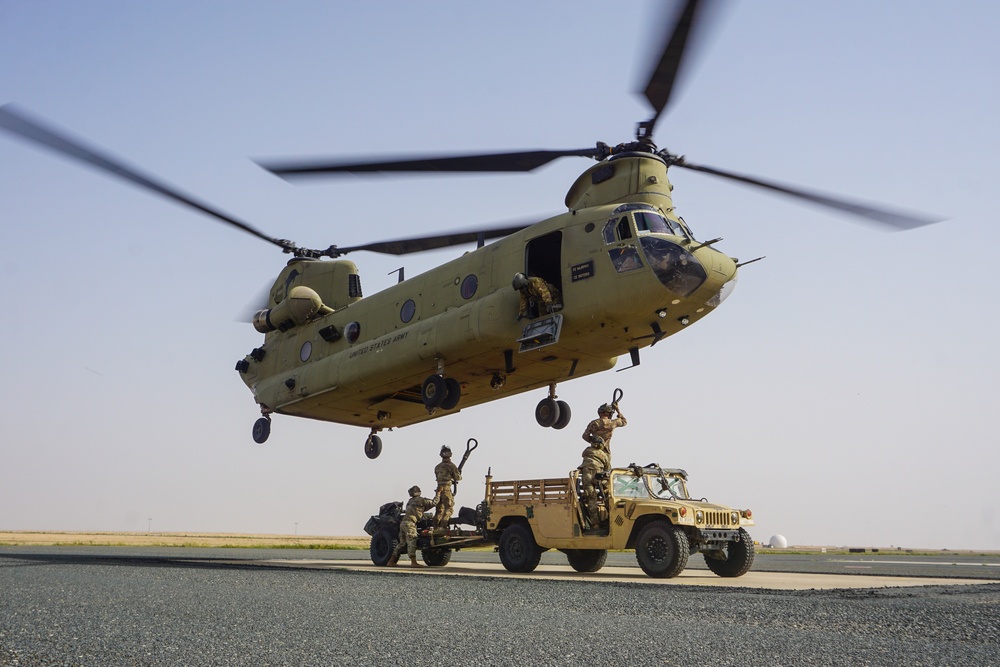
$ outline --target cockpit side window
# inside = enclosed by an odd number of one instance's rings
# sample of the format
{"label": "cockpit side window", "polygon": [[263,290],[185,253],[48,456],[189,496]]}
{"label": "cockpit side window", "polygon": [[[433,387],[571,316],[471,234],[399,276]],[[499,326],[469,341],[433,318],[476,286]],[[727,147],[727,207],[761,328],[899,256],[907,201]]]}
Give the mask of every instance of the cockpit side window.
{"label": "cockpit side window", "polygon": [[607,222],[603,230],[603,236],[606,244],[610,245],[616,242],[615,230],[618,220],[616,217]]}
{"label": "cockpit side window", "polygon": [[618,218],[613,218],[606,223],[603,232],[605,243],[609,245],[624,240],[632,238],[632,233],[629,219],[627,215]]}

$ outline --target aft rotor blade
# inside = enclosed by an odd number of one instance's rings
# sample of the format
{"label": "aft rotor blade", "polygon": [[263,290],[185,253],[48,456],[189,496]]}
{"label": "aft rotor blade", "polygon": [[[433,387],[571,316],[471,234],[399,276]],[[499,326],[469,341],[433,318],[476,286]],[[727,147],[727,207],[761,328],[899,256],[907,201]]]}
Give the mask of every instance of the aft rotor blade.
{"label": "aft rotor blade", "polygon": [[534,150],[498,153],[445,156],[417,156],[376,161],[352,162],[345,161],[313,160],[260,161],[260,166],[286,179],[302,176],[347,173],[354,174],[396,172],[455,172],[459,173],[496,172],[530,172],[561,157],[578,156],[600,159],[603,155],[599,146],[582,149],[564,150]]}
{"label": "aft rotor blade", "polygon": [[900,230],[907,230],[943,221],[947,218],[928,214],[919,214],[896,211],[874,205],[851,200],[840,196],[827,195],[757,178],[690,163],[686,161],[677,161],[673,166],[694,170],[750,185],[768,189],[795,198],[830,208]]}
{"label": "aft rotor blade", "polygon": [[22,138],[48,148],[62,155],[73,158],[105,172],[195,209],[290,252],[297,248],[291,242],[270,237],[251,226],[205,204],[169,185],[141,173],[138,169],[128,166],[123,162],[89,147],[65,134],[45,125],[11,104],[0,105],[0,127]]}
{"label": "aft rotor blade", "polygon": [[707,16],[711,0],[688,0],[676,19],[673,31],[665,42],[660,58],[651,72],[643,93],[653,108],[654,116],[643,124],[647,136],[652,134],[653,127],[668,104],[682,72],[682,65],[689,60],[696,45],[706,31]]}
{"label": "aft rotor blade", "polygon": [[362,245],[342,248],[338,247],[331,253],[335,256],[357,251],[366,251],[389,254],[400,255],[447,247],[508,236],[534,224],[539,220],[531,220],[485,229],[459,231],[438,235],[383,241]]}

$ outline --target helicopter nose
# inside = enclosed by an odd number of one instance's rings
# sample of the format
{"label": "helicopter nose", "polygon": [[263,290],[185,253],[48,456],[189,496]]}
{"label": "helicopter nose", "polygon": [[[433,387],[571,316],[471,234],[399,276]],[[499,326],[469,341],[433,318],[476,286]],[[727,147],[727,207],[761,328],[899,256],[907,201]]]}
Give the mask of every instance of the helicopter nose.
{"label": "helicopter nose", "polygon": [[712,250],[710,277],[706,284],[707,291],[712,295],[706,300],[706,305],[714,308],[720,305],[734,291],[738,278],[738,266],[736,260],[720,252]]}

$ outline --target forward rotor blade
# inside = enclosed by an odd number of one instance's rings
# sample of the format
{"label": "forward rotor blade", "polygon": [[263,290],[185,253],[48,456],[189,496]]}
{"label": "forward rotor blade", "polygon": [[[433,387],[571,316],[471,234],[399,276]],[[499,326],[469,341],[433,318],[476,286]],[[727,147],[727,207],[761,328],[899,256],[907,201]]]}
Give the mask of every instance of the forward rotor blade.
{"label": "forward rotor blade", "polygon": [[901,230],[911,229],[943,221],[943,217],[927,214],[906,213],[847,199],[843,197],[822,194],[770,181],[704,166],[697,165],[684,161],[677,161],[673,166],[694,170],[750,185],[768,189],[788,196],[830,208],[859,217],[865,220]]}
{"label": "forward rotor blade", "polygon": [[362,245],[342,248],[337,247],[334,252],[336,256],[357,251],[367,251],[387,254],[400,255],[447,247],[507,236],[535,224],[539,220],[531,220],[485,229],[459,231],[438,235],[383,241]]}
{"label": "forward rotor blade", "polygon": [[598,155],[602,155],[600,147],[569,150],[538,150],[456,156],[420,156],[369,162],[330,161],[326,160],[282,161],[263,161],[257,163],[269,171],[286,179],[302,176],[347,173],[425,172],[530,172],[561,157],[573,156],[592,157],[599,160]]}
{"label": "forward rotor blade", "polygon": [[654,127],[661,114],[667,106],[682,72],[682,65],[690,60],[691,54],[706,32],[707,16],[710,8],[705,6],[713,4],[710,0],[688,0],[678,16],[673,31],[665,43],[659,60],[650,75],[643,93],[653,108],[654,116],[643,124],[647,136],[651,135]]}
{"label": "forward rotor blade", "polygon": [[101,153],[66,135],[46,126],[38,120],[30,118],[27,113],[11,104],[0,105],[0,127],[24,139],[48,148],[59,154],[72,158],[202,212],[290,252],[297,248],[291,242],[270,237],[249,225],[215,209],[178,190],[147,175],[121,161]]}

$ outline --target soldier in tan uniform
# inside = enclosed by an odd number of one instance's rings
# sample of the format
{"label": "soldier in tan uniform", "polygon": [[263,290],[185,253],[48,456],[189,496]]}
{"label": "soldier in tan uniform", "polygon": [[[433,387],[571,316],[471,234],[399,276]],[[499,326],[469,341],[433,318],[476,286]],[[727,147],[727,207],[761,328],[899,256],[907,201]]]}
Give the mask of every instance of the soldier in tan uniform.
{"label": "soldier in tan uniform", "polygon": [[[603,404],[598,409],[599,417],[588,424],[582,436],[586,442],[592,443],[594,437],[601,437],[604,441],[605,448],[610,461],[611,451],[610,444],[613,432],[616,428],[627,426],[627,421],[616,404]],[[617,418],[611,417],[617,411]]]}
{"label": "soldier in tan uniform", "polygon": [[539,277],[517,273],[514,278],[512,285],[519,293],[519,314],[517,319],[532,318],[532,302],[537,308],[536,318],[553,312],[560,306],[559,302],[561,298],[557,289]]}
{"label": "soldier in tan uniform", "polygon": [[408,491],[410,498],[406,505],[403,517],[400,524],[398,543],[389,561],[389,565],[396,565],[402,551],[405,546],[411,561],[411,567],[421,567],[416,558],[416,540],[417,536],[416,523],[422,517],[424,512],[434,506],[434,501],[420,496],[422,490],[417,486],[413,486]]}
{"label": "soldier in tan uniform", "polygon": [[579,468],[584,502],[591,527],[597,527],[601,521],[600,510],[600,504],[598,500],[598,482],[595,478],[597,474],[610,469],[610,457],[605,448],[606,444],[602,436],[594,436],[590,445],[582,453],[583,460]]}
{"label": "soldier in tan uniform", "polygon": [[450,447],[444,445],[439,452],[443,460],[435,466],[434,471],[437,487],[434,499],[435,507],[435,523],[438,527],[447,529],[449,521],[454,511],[454,485],[462,479],[460,469],[451,461],[452,453]]}

